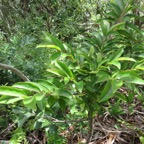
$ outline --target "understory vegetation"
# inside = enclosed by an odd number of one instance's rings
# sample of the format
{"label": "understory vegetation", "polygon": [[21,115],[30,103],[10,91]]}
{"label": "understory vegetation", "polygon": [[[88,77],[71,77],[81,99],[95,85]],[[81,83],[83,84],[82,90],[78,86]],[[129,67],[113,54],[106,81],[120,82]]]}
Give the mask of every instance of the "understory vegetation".
{"label": "understory vegetation", "polygon": [[82,144],[144,144],[144,2],[139,0],[42,0],[15,0],[11,1],[5,0],[0,0],[0,96],[0,143],[7,144]]}

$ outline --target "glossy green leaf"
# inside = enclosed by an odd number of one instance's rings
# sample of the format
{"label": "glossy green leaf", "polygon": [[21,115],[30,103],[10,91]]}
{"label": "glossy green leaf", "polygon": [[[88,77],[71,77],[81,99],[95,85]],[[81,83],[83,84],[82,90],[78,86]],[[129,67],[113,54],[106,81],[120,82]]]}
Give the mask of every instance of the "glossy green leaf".
{"label": "glossy green leaf", "polygon": [[127,82],[137,84],[144,85],[144,80],[137,77],[123,77],[122,80]]}
{"label": "glossy green leaf", "polygon": [[122,86],[123,82],[122,81],[114,80],[110,80],[112,81],[108,81],[105,86],[100,96],[100,98],[99,102],[103,102],[108,100],[108,99],[113,97],[116,91]]}
{"label": "glossy green leaf", "polygon": [[50,92],[54,90],[56,87],[57,89],[56,85],[55,85],[47,80],[37,80],[38,83],[47,89],[46,93],[47,92]]}
{"label": "glossy green leaf", "polygon": [[115,3],[111,3],[109,4],[116,13],[120,16],[122,12],[120,7],[118,7],[120,6],[115,4]]}
{"label": "glossy green leaf", "polygon": [[118,58],[123,54],[124,50],[123,49],[119,49],[118,51],[113,54],[111,54],[110,58],[109,56],[110,61],[114,60]]}
{"label": "glossy green leaf", "polygon": [[114,0],[114,1],[118,6],[119,4],[119,7],[123,10],[125,6],[124,0]]}
{"label": "glossy green leaf", "polygon": [[109,78],[111,78],[109,74],[103,71],[100,71],[96,74],[98,78],[97,79],[95,83],[93,84],[95,85],[97,83],[103,82],[109,80],[111,79]]}
{"label": "glossy green leaf", "polygon": [[115,94],[116,96],[117,97],[125,102],[127,101],[126,96],[123,94],[117,91]]}
{"label": "glossy green leaf", "polygon": [[12,87],[8,86],[0,86],[0,95],[2,95],[13,96],[17,97],[21,98],[19,97],[24,98],[26,95],[27,94],[23,91],[17,88]]}
{"label": "glossy green leaf", "polygon": [[43,112],[44,112],[46,107],[46,103],[45,99],[43,99],[41,100],[36,102],[38,108]]}
{"label": "glossy green leaf", "polygon": [[80,82],[75,82],[76,89],[81,93],[83,89],[84,83],[83,81],[78,81]]}
{"label": "glossy green leaf", "polygon": [[24,126],[24,123],[33,115],[30,113],[26,113],[22,119],[20,119],[20,121],[18,123],[18,127],[20,127]]}
{"label": "glossy green leaf", "polygon": [[88,56],[91,57],[92,57],[95,51],[94,47],[92,46],[89,51]]}
{"label": "glossy green leaf", "polygon": [[111,27],[109,31],[110,32],[114,30],[118,30],[120,28],[124,27],[124,22],[123,22],[116,24]]}
{"label": "glossy green leaf", "polygon": [[[131,23],[127,23],[126,27],[127,26],[131,28],[140,34],[142,34],[142,31],[135,25]],[[138,16],[137,18],[139,18]]]}
{"label": "glossy green leaf", "polygon": [[64,111],[66,110],[66,103],[64,99],[60,98],[58,101],[59,105],[63,112]]}
{"label": "glossy green leaf", "polygon": [[102,25],[101,23],[101,28],[104,36],[106,36],[110,25],[107,21],[103,21]]}
{"label": "glossy green leaf", "polygon": [[44,89],[42,86],[34,82],[19,82],[13,85],[13,87],[14,87],[22,89],[25,89],[30,91],[39,92],[43,91]]}
{"label": "glossy green leaf", "polygon": [[41,101],[45,96],[46,95],[42,94],[37,93],[33,95],[35,97],[36,101]]}
{"label": "glossy green leaf", "polygon": [[127,38],[132,39],[132,36],[128,31],[121,29],[116,31],[118,32],[118,33]]}
{"label": "glossy green leaf", "polygon": [[127,82],[136,84],[140,84],[144,85],[144,80],[139,77],[135,72],[131,71],[121,71],[123,72],[119,72],[116,76],[117,79],[120,79]]}
{"label": "glossy green leaf", "polygon": [[72,95],[68,90],[62,89],[58,89],[56,90],[51,94],[57,96],[71,97]]}
{"label": "glossy green leaf", "polygon": [[113,65],[117,67],[119,69],[121,69],[121,65],[120,62],[116,61],[118,60],[114,60],[112,61],[107,64],[112,65]]}
{"label": "glossy green leaf", "polygon": [[66,73],[61,70],[57,69],[48,69],[45,71],[47,71],[58,76],[67,77]]}
{"label": "glossy green leaf", "polygon": [[119,79],[126,77],[138,77],[137,73],[133,72],[135,71],[130,70],[127,70],[123,71],[119,71],[121,72],[117,73],[116,78]]}
{"label": "glossy green leaf", "polygon": [[52,60],[53,61],[57,59],[61,56],[61,52],[57,52],[55,53],[50,56],[50,60]]}
{"label": "glossy green leaf", "polygon": [[50,107],[55,104],[58,100],[58,98],[54,96],[49,96],[47,102],[48,100],[48,103]]}
{"label": "glossy green leaf", "polygon": [[68,76],[68,77],[73,78],[74,78],[74,76],[72,72],[68,67],[68,65],[67,67],[64,63],[60,62],[57,62],[56,66]]}

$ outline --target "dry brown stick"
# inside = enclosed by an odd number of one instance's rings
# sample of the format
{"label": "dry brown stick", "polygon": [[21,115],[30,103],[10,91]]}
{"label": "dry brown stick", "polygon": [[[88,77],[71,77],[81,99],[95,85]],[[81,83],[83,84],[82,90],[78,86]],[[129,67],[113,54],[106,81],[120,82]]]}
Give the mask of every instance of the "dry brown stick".
{"label": "dry brown stick", "polygon": [[0,68],[8,70],[10,70],[19,76],[22,80],[26,81],[30,81],[21,71],[13,67],[6,64],[4,64],[0,63]]}

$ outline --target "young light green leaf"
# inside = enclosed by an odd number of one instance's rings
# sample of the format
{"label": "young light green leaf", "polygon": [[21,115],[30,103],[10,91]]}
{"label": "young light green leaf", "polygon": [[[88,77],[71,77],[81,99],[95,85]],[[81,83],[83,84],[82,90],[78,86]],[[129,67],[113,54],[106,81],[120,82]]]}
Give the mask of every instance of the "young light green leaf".
{"label": "young light green leaf", "polygon": [[136,60],[132,58],[126,57],[121,57],[116,59],[119,61],[131,61],[136,62]]}
{"label": "young light green leaf", "polygon": [[0,104],[9,104],[14,103],[23,99],[22,97],[16,97],[6,96],[4,95],[0,97]]}
{"label": "young light green leaf", "polygon": [[47,45],[41,44],[36,47],[38,48],[51,48],[55,49],[59,51],[61,51],[61,50],[58,46],[54,45]]}
{"label": "young light green leaf", "polygon": [[144,66],[139,66],[135,67],[135,69],[140,70],[144,70]]}
{"label": "young light green leaf", "polygon": [[0,95],[5,95],[10,96],[19,97],[20,98],[21,97],[22,98],[26,96],[26,93],[23,91],[17,88],[12,87],[8,86],[0,86]]}

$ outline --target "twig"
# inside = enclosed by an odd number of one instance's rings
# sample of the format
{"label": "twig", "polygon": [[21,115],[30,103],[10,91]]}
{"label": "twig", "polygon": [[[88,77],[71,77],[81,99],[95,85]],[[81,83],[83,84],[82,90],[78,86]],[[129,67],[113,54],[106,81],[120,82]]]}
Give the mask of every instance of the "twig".
{"label": "twig", "polygon": [[7,131],[9,131],[16,125],[14,123],[10,125],[5,129],[1,132],[0,131],[0,135],[1,135]]}
{"label": "twig", "polygon": [[21,71],[11,66],[4,64],[0,63],[0,68],[7,69],[5,70],[10,70],[19,76],[22,80],[26,81],[30,81]]}
{"label": "twig", "polygon": [[92,112],[90,111],[88,112],[89,124],[89,131],[87,139],[87,144],[89,144],[91,141],[92,136],[93,132],[93,121]]}
{"label": "twig", "polygon": [[36,139],[36,140],[39,144],[43,144],[42,143],[37,137],[38,136],[36,136],[32,133],[30,133],[31,136]]}
{"label": "twig", "polygon": [[45,114],[44,118],[48,119],[55,123],[68,123],[81,122],[88,121],[88,119],[84,119],[72,120],[59,120],[50,116],[46,116]]}

